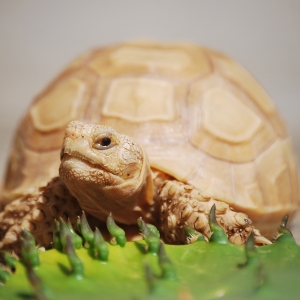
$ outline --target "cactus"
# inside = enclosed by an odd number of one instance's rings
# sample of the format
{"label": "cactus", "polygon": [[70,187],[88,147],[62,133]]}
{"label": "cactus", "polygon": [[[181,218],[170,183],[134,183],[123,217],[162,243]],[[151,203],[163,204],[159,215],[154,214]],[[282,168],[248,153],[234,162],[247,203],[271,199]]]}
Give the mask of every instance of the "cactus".
{"label": "cactus", "polygon": [[[39,251],[37,260],[34,241],[28,232],[23,233],[22,244],[30,255],[24,254],[22,259],[17,262],[6,253],[2,253],[4,263],[0,269],[0,282],[5,283],[0,286],[0,299],[66,299],[208,299],[297,299],[300,291],[299,281],[300,273],[300,247],[286,227],[287,218],[283,219],[279,229],[279,238],[271,245],[255,248],[252,234],[244,246],[237,246],[227,242],[214,217],[213,209],[210,218],[210,225],[213,233],[210,242],[206,241],[192,229],[184,228],[190,238],[197,237],[196,242],[186,245],[165,245],[159,239],[154,228],[139,218],[138,225],[142,232],[143,241],[126,242],[123,231],[116,227],[111,215],[107,224],[113,227],[114,240],[122,242],[110,243],[104,241],[98,228],[92,233],[88,226],[84,215],[78,222],[84,241],[84,247],[78,248],[78,238],[74,238],[74,230],[64,223],[56,224],[56,242],[57,248],[43,252]],[[8,270],[15,270],[14,275]]]}

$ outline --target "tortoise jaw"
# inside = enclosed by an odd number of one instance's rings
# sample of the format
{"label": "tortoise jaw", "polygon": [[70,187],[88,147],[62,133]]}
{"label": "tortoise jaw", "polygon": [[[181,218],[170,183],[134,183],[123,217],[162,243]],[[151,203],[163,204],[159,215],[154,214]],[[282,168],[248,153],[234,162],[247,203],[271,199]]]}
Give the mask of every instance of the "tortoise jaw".
{"label": "tortoise jaw", "polygon": [[113,181],[117,184],[125,183],[124,181],[118,174],[114,174],[109,170],[106,169],[103,165],[95,163],[79,153],[72,152],[72,154],[64,153],[62,157],[60,169],[60,174],[62,169],[64,169],[64,172],[69,172],[73,174],[78,173],[82,174],[88,182],[91,177],[99,176],[99,174],[102,178],[105,174],[114,179]]}

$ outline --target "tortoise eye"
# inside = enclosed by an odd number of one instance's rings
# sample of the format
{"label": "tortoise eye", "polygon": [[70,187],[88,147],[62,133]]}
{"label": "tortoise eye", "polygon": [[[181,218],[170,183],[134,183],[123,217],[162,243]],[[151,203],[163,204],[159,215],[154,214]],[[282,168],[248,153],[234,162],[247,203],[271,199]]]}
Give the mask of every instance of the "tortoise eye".
{"label": "tortoise eye", "polygon": [[105,147],[108,147],[111,143],[111,139],[107,137],[106,137],[102,139],[98,142],[101,146]]}
{"label": "tortoise eye", "polygon": [[98,150],[103,150],[112,148],[115,144],[114,140],[111,134],[102,134],[95,139],[93,147]]}

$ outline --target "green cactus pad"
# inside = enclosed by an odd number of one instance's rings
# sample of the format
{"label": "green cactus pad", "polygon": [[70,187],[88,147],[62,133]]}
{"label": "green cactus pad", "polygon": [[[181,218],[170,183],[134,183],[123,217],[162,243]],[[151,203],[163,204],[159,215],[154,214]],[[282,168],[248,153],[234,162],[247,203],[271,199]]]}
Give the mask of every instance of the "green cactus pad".
{"label": "green cactus pad", "polygon": [[167,245],[161,244],[157,254],[149,251],[149,246],[145,241],[127,242],[125,248],[105,242],[109,248],[109,257],[107,261],[102,261],[93,257],[90,250],[83,248],[73,251],[70,256],[83,263],[81,276],[76,273],[69,254],[53,249],[39,254],[40,266],[30,270],[19,261],[16,265],[16,272],[7,281],[5,285],[0,286],[0,299],[34,299],[33,294],[39,299],[127,299],[251,299],[297,299],[300,292],[300,247],[295,242],[289,231],[284,231],[274,244],[266,246],[255,248],[251,237],[245,247],[214,242],[208,243],[202,240],[188,245]]}

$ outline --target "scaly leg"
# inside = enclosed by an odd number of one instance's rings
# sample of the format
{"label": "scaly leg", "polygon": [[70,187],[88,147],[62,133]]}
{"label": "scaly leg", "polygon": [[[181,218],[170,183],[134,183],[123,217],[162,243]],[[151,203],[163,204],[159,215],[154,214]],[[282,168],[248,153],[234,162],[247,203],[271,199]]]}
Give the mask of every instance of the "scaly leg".
{"label": "scaly leg", "polygon": [[76,224],[77,216],[81,214],[81,209],[76,199],[72,197],[61,180],[57,177],[50,181],[48,185],[39,189],[39,190],[32,194],[26,195],[8,204],[0,214],[0,249],[14,250],[14,251],[18,252],[20,248],[20,235],[22,228],[26,229],[32,233],[38,245],[47,248],[51,245],[53,237],[54,220],[61,218],[65,220],[70,219],[73,226]]}
{"label": "scaly leg", "polygon": [[209,213],[214,203],[216,206],[216,216],[217,222],[221,225],[228,237],[230,242],[237,245],[244,245],[252,231],[254,234],[256,244],[271,244],[269,240],[260,235],[260,232],[251,225],[251,221],[246,214],[233,211],[226,203],[212,199],[211,197],[203,197],[199,190],[190,185],[187,185],[177,181],[166,181],[162,187],[158,195],[160,210],[160,218],[161,230],[167,243],[178,244],[182,243],[184,244],[189,242],[184,231],[184,224],[202,233],[208,241],[212,233],[209,226]]}

